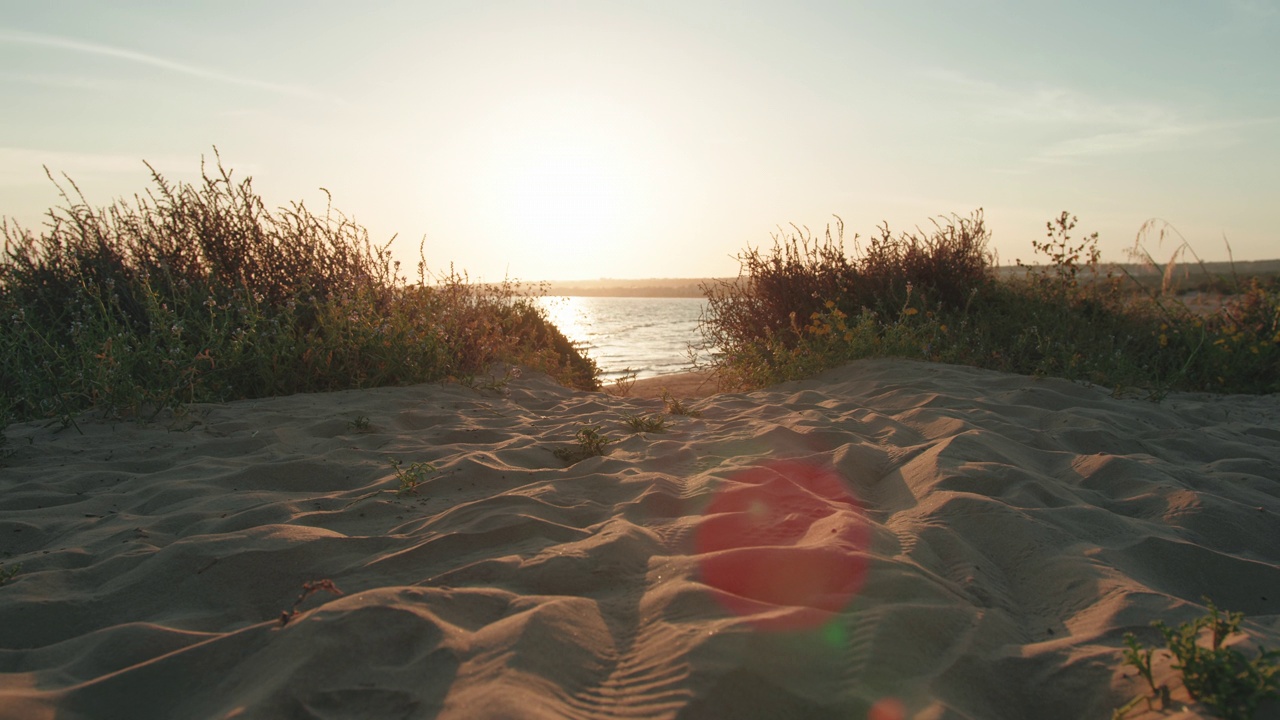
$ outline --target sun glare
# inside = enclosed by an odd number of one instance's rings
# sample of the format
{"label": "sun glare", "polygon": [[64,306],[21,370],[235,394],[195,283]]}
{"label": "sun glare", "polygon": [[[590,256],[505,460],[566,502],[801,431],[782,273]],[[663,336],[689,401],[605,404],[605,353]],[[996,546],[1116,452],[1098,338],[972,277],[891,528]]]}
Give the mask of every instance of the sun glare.
{"label": "sun glare", "polygon": [[493,249],[517,261],[522,275],[548,279],[572,279],[595,276],[602,254],[616,251],[623,243],[634,243],[634,227],[645,201],[645,188],[652,174],[642,148],[649,146],[644,131],[629,120],[584,104],[568,102],[552,107],[545,98],[537,103],[513,100],[507,111],[482,125],[485,148],[476,179],[485,203],[486,225],[502,237]]}
{"label": "sun glare", "polygon": [[513,231],[520,240],[534,244],[541,249],[554,252],[572,251],[600,241],[621,221],[621,179],[609,159],[587,147],[570,143],[558,143],[529,148],[506,169],[502,184]]}

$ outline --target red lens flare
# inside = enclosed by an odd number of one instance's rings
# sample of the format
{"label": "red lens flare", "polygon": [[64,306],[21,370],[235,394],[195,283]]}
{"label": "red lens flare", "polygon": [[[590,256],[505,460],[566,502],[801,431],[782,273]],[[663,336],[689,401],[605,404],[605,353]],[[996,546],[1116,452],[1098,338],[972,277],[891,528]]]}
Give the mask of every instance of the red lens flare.
{"label": "red lens flare", "polygon": [[845,608],[862,586],[867,568],[866,554],[870,531],[858,503],[834,471],[798,461],[777,461],[733,474],[708,505],[694,540],[703,582],[715,589],[718,601],[733,613],[749,618],[758,628],[774,630],[799,630],[820,627]]}

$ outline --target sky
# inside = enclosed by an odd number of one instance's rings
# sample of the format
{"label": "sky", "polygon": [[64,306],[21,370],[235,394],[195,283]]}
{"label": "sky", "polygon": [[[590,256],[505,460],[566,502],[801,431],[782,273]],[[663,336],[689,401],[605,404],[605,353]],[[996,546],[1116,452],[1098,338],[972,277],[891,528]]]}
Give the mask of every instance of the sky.
{"label": "sky", "polygon": [[[1063,210],[1079,216],[1078,234],[1099,233],[1104,260],[1124,261],[1146,220],[1166,222],[1206,260],[1277,258],[1280,188],[1280,3],[1273,0],[873,1],[382,1],[219,0],[183,2],[0,0],[0,216],[36,232],[60,197],[44,171],[70,176],[94,206],[132,197],[151,186],[146,161],[172,181],[196,181],[216,150],[235,178],[247,177],[272,208],[298,200],[322,211],[329,191],[334,207],[365,227],[411,268],[422,250],[430,273],[463,269],[474,279],[556,280],[734,276],[745,247],[764,247],[793,224],[819,234],[839,216],[850,251],[887,223],[892,232],[931,228],[931,218],[983,211],[1001,264],[1036,260],[1031,244]],[[1163,261],[1176,247],[1149,235],[1148,250]]]}

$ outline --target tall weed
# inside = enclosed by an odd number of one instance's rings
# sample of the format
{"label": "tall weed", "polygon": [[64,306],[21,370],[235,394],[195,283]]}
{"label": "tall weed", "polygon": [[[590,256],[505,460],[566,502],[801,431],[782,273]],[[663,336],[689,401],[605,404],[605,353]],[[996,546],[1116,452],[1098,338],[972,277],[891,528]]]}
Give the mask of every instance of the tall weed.
{"label": "tall weed", "polygon": [[455,271],[434,278],[420,262],[416,283],[403,276],[387,245],[373,245],[365,229],[329,207],[319,216],[298,202],[274,212],[267,210],[248,178],[236,181],[220,162],[196,184],[172,184],[153,170],[151,191],[100,210],[90,206],[68,178],[62,206],[50,210],[40,235],[4,221],[4,255],[0,260],[0,416],[16,420],[52,418],[68,423],[87,407],[127,413],[147,413],[184,403],[433,381],[474,374],[499,361],[529,365],[575,387],[596,388],[596,367],[548,321],[518,283],[476,284]]}
{"label": "tall weed", "polygon": [[1077,218],[1065,212],[1046,223],[1046,239],[1031,243],[1044,262],[1023,265],[1023,275],[998,280],[986,243],[989,238],[980,210],[970,217],[935,220],[933,231],[891,235],[886,226],[861,254],[844,254],[841,224],[817,242],[805,231],[775,240],[771,254],[750,248],[740,256],[741,270],[738,280],[703,287],[709,304],[700,324],[705,339],[720,350],[712,363],[725,386],[751,387],[802,377],[857,358],[896,356],[972,365],[1023,374],[1061,377],[1109,386],[1119,391],[1138,389],[1155,399],[1172,390],[1280,392],[1280,294],[1274,284],[1236,281],[1237,290],[1216,314],[1196,314],[1169,293],[1167,268],[1161,294],[1101,266],[1097,233],[1074,239]]}

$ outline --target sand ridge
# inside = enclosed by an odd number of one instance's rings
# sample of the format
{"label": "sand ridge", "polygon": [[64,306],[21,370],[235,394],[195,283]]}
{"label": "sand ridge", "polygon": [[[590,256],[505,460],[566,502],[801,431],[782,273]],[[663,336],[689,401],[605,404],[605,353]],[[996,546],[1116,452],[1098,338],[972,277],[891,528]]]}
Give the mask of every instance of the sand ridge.
{"label": "sand ridge", "polygon": [[[1176,395],[1159,405],[1076,384],[902,360],[870,360],[766,391],[715,394],[693,402],[701,418],[674,418],[666,434],[629,434],[622,415],[663,410],[661,399],[574,392],[528,370],[501,390],[434,385],[303,395],[196,407],[185,416],[149,424],[84,418],[79,432],[23,423],[7,430],[13,454],[0,465],[0,562],[22,568],[0,591],[0,718],[724,718],[916,717],[921,718],[1103,718],[1143,687],[1120,662],[1121,635],[1130,630],[1154,645],[1150,621],[1182,622],[1202,614],[1201,595],[1247,615],[1246,630],[1270,648],[1280,644],[1280,397]],[[567,466],[552,454],[589,423],[615,439],[607,454]],[[414,494],[400,495],[393,461],[433,464]],[[344,594],[314,593],[281,625],[305,582],[330,578]]]}

